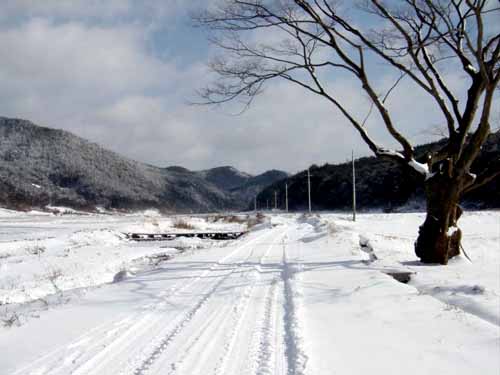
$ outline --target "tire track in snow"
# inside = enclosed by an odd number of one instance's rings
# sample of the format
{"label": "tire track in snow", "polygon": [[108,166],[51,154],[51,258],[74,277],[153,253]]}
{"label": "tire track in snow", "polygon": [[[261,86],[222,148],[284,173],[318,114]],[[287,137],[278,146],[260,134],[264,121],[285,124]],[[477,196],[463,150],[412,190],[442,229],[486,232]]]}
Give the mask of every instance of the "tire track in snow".
{"label": "tire track in snow", "polygon": [[295,274],[301,270],[301,265],[293,265],[289,263],[288,264],[286,246],[283,242],[282,272],[281,276],[283,288],[284,302],[284,318],[285,340],[285,353],[287,360],[288,375],[303,375],[306,367],[308,358],[302,346],[303,342],[301,334],[301,329],[298,316],[297,291],[294,285]]}
{"label": "tire track in snow", "polygon": [[274,327],[276,330],[280,329],[280,334],[275,333],[274,342],[274,347],[276,351],[274,361],[274,367],[275,371],[273,375],[277,375],[279,374],[283,375],[286,373],[287,367],[285,351],[284,330],[283,318],[284,314],[284,308],[282,287],[281,282],[278,282],[276,289],[277,289],[276,296],[276,303],[274,306],[275,311],[274,322]]}
{"label": "tire track in snow", "polygon": [[[171,317],[161,316],[157,315],[151,323],[144,329],[139,332],[140,337],[146,338],[150,334],[152,339],[148,339],[147,342],[153,345],[148,345],[137,355],[138,348],[135,347],[131,350],[137,352],[128,354],[126,363],[123,364],[125,368],[119,374],[127,374],[133,371],[141,374],[154,363],[159,356],[167,347],[172,338],[176,336],[192,317],[205,303],[210,296],[211,291],[208,287],[209,291],[204,296],[192,309],[187,312],[180,312]],[[206,277],[211,277],[214,272],[225,271],[223,267],[226,261],[255,242],[269,234],[265,233],[260,236],[253,239],[243,244],[216,262],[206,271],[194,278],[194,280],[183,287],[171,297],[174,297],[196,285],[201,281],[206,281]],[[130,348],[135,345],[134,341],[139,341],[136,339],[129,343],[127,347],[118,349],[118,351],[113,353],[113,357],[118,357]],[[100,369],[111,361],[107,357],[107,361],[97,368]],[[165,326],[163,323],[167,319],[172,323]],[[176,333],[169,340],[165,340],[171,333]],[[131,356],[136,358],[131,361],[129,360]],[[228,274],[221,276],[227,278]],[[140,371],[141,366],[145,368]],[[147,362],[143,359],[148,358]]]}
{"label": "tire track in snow", "polygon": [[[157,361],[160,356],[168,347],[173,340],[193,318],[207,302],[211,298],[213,298],[215,291],[237,270],[241,268],[238,264],[237,266],[232,268],[216,282],[190,310],[184,314],[183,318],[179,322],[174,328],[170,330],[157,342],[155,344],[150,354],[143,358],[141,364],[133,371],[134,375],[142,375],[146,374],[153,364]],[[271,231],[260,236],[242,245],[241,248],[247,248],[259,240],[264,237],[270,237],[273,232]],[[245,263],[253,254],[253,248],[251,248],[248,256],[237,264]],[[231,254],[219,260],[218,265],[225,265],[225,263],[230,257]],[[212,273],[215,270],[211,270]]]}
{"label": "tire track in snow", "polygon": [[[31,374],[35,372],[38,374],[54,374],[54,371],[64,370],[67,366],[67,364],[61,365],[60,361],[68,356],[74,356],[73,361],[77,360],[86,353],[78,349],[87,342],[92,342],[91,346],[85,350],[95,347],[104,346],[107,338],[105,333],[109,332],[110,326],[118,326],[126,324],[130,319],[126,318],[124,319],[118,319],[110,324],[109,322],[103,323],[93,328],[85,334],[80,336],[70,344],[58,347],[31,362],[29,365],[15,371],[13,375],[19,375],[27,373]],[[91,339],[95,337],[102,337],[98,341]],[[45,363],[43,362],[50,359],[49,363]],[[79,353],[80,355],[75,356],[75,353]]]}
{"label": "tire track in snow", "polygon": [[[184,285],[180,282],[176,284],[163,295],[164,301],[157,305],[153,310],[146,313],[142,311],[131,316],[101,325],[99,330],[93,330],[92,334],[88,334],[81,336],[73,342],[56,351],[57,358],[53,359],[51,364],[41,374],[53,375],[58,373],[65,375],[69,371],[68,367],[72,367],[71,373],[77,375],[90,370],[96,360],[109,354],[118,345],[123,345],[129,337],[138,331],[142,331],[146,330],[148,326],[152,325],[159,319],[153,319],[156,312],[160,305],[166,302],[167,299],[192,286],[201,276],[194,277],[192,281]],[[61,365],[61,358],[66,358],[69,356],[73,357],[72,363],[64,362]],[[91,341],[91,345],[80,349],[82,340],[83,343]],[[67,351],[68,348],[73,349],[73,351]],[[75,367],[78,360],[79,364]],[[64,352],[63,356],[60,352]]]}
{"label": "tire track in snow", "polygon": [[160,342],[156,344],[152,353],[143,360],[141,365],[134,371],[134,375],[141,375],[145,374],[171,342],[179,333],[191,320],[194,316],[208,300],[218,288],[232,272],[230,272],[219,280],[184,316],[181,320],[166,336],[162,338]]}
{"label": "tire track in snow", "polygon": [[232,323],[232,328],[228,334],[225,337],[226,344],[224,346],[223,352],[218,361],[213,374],[225,374],[229,356],[236,344],[237,333],[241,330],[243,319],[247,311],[255,286],[259,278],[256,274],[252,283],[244,289],[243,294],[238,303],[233,309],[230,319]]}
{"label": "tire track in snow", "polygon": [[[272,267],[273,263],[268,264],[270,267],[268,271],[261,271],[266,268],[267,253],[260,261],[259,271],[269,278],[265,281],[267,287],[263,293],[262,305],[257,314],[257,320],[250,344],[249,357],[245,366],[245,373],[262,375],[269,374],[276,374],[281,373],[284,368],[277,357],[280,353],[284,359],[284,357],[282,335],[280,328],[281,319],[278,310],[278,294],[280,275],[280,268],[276,267]],[[285,229],[273,246],[280,240],[284,240],[289,229]]]}
{"label": "tire track in snow", "polygon": [[[107,322],[94,328],[89,332],[79,337],[69,344],[53,350],[31,363],[30,365],[16,371],[16,375],[32,373],[52,375],[60,373],[65,375],[69,372],[76,375],[102,367],[122,351],[114,352],[115,348],[126,343],[126,339],[137,333],[143,332],[163,318],[159,317],[153,318],[158,306],[144,315],[144,311],[139,312],[125,318],[121,317],[111,322]],[[170,299],[192,287],[211,273],[219,269],[227,260],[236,255],[253,243],[270,234],[265,233],[249,241],[238,246],[232,251],[213,263],[209,269],[193,277],[190,282],[180,281],[170,288],[168,292],[163,292],[163,305]],[[123,321],[129,322],[112,336],[107,334]],[[61,362],[65,358],[72,357],[71,363]],[[82,347],[81,342],[91,342],[90,346]],[[48,360],[48,363],[43,363]]]}
{"label": "tire track in snow", "polygon": [[[219,375],[226,374],[233,375],[228,372],[229,359],[235,348],[238,336],[238,334],[242,331],[243,323],[247,315],[251,299],[254,292],[255,286],[258,280],[261,280],[262,268],[264,264],[264,260],[282,237],[286,231],[286,229],[280,233],[267,249],[265,253],[259,258],[259,265],[254,266],[254,274],[255,274],[253,283],[248,287],[235,311],[233,319],[235,323],[231,331],[227,337],[228,341],[224,348],[224,352],[220,358],[214,373]],[[248,344],[250,349],[252,345],[252,339]]]}
{"label": "tire track in snow", "polygon": [[279,336],[275,325],[277,312],[277,290],[278,278],[274,277],[270,282],[265,298],[262,315],[263,316],[256,332],[256,336],[254,340],[252,351],[252,361],[249,372],[253,374],[264,375],[272,375],[277,374],[277,370],[276,361],[273,368],[273,361],[278,350],[279,342],[275,340],[275,335]]}
{"label": "tire track in snow", "polygon": [[[237,298],[233,299],[231,304],[223,303],[224,308],[224,314],[217,314],[218,319],[208,323],[207,320],[212,320],[213,310],[207,317],[200,313],[199,321],[202,315],[205,321],[199,329],[194,321],[190,329],[197,332],[195,339],[187,338],[188,343],[181,343],[181,347],[176,351],[182,353],[179,359],[175,360],[176,353],[169,354],[175,358],[169,362],[158,360],[151,372],[164,374],[162,369],[169,368],[168,374],[206,374],[212,372],[213,358],[221,351],[214,370],[216,374],[225,365],[228,355],[231,351],[231,341],[240,331],[238,322],[248,319],[248,310],[254,295],[254,289],[260,280],[261,271],[258,265],[246,265],[249,259],[251,263],[253,257],[259,252],[256,245],[251,251],[247,259],[240,262],[237,271],[241,271],[241,275],[250,283],[239,294]],[[263,260],[269,253],[274,246],[275,240],[259,258],[258,264],[262,264]],[[214,300],[211,307],[219,312],[222,308]],[[238,290],[243,289],[237,286],[241,282],[236,284]],[[166,352],[164,358],[166,359]]]}
{"label": "tire track in snow", "polygon": [[225,306],[222,308],[213,310],[211,314],[206,317],[206,320],[195,337],[191,338],[181,350],[182,354],[178,360],[170,363],[170,370],[168,375],[174,375],[181,369],[185,360],[194,353],[197,357],[199,362],[203,362],[208,353],[206,349],[211,343],[212,337],[217,337],[217,333],[223,329],[226,318],[226,313],[229,313],[231,306]]}

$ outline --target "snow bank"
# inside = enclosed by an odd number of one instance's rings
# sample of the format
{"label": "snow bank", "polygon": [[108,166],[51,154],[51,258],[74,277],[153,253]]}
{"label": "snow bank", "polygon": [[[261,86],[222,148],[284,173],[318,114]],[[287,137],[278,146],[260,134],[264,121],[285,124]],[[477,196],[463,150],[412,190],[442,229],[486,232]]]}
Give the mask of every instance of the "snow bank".
{"label": "snow bank", "polygon": [[20,213],[17,211],[15,211],[3,208],[0,208],[0,217],[10,217],[19,216]]}
{"label": "snow bank", "polygon": [[249,230],[253,232],[260,231],[273,228],[272,227],[272,224],[270,220],[267,220],[262,223],[254,225],[254,226]]}
{"label": "snow bank", "polygon": [[[498,356],[499,343],[500,289],[500,234],[499,230],[500,212],[465,213],[459,224],[464,234],[464,245],[472,259],[472,263],[461,257],[452,260],[448,266],[422,265],[414,254],[413,243],[424,218],[424,214],[361,214],[355,223],[345,220],[344,215],[321,215],[322,220],[302,218],[291,234],[288,249],[292,263],[302,265],[303,271],[296,275],[301,290],[295,302],[303,311],[300,330],[301,348],[306,348],[307,362],[304,373],[309,374],[345,373],[350,374],[375,373],[429,374],[434,373],[467,374],[471,373],[496,374],[500,368]],[[317,236],[317,229],[322,227],[321,221],[328,221],[336,229],[329,235]],[[411,277],[407,285],[389,275],[404,272]],[[366,257],[376,253],[377,261],[366,262]]]}
{"label": "snow bank", "polygon": [[145,256],[166,251],[148,244],[139,246],[127,243],[122,233],[112,230],[100,229],[98,230],[79,230],[65,234],[61,233],[59,237],[49,237],[38,240],[18,240],[3,244],[0,254],[0,267],[2,271],[0,275],[0,304],[21,303],[44,297],[51,294],[76,288],[95,286],[112,281],[115,274],[126,265]]}
{"label": "snow bank", "polygon": [[[369,246],[363,249],[375,249],[379,261],[372,267],[382,270],[397,269],[413,273],[409,284],[422,294],[430,296],[458,310],[466,312],[495,325],[500,327],[500,232],[499,228],[500,212],[492,211],[465,212],[458,224],[462,230],[464,246],[473,263],[461,256],[452,259],[447,266],[421,264],[414,252],[414,242],[418,233],[418,228],[424,220],[424,213],[406,214],[364,214],[358,216],[358,221],[351,227],[360,235],[360,246],[368,242]],[[452,235],[457,227],[452,227],[447,234]],[[334,214],[329,220],[335,220]]]}

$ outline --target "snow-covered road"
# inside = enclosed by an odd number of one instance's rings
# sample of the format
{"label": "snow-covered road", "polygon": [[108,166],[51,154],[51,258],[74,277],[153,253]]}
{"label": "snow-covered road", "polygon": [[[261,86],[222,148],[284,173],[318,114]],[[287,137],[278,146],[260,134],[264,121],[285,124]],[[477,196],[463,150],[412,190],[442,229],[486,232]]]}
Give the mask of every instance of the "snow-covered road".
{"label": "snow-covered road", "polygon": [[[2,350],[7,359],[9,350],[19,351],[19,345],[43,348],[45,341],[67,341],[64,345],[53,348],[41,357],[18,369],[15,373],[24,374],[191,374],[286,373],[288,367],[297,365],[293,359],[286,360],[285,352],[294,353],[298,350],[291,325],[283,325],[284,305],[291,306],[290,296],[285,293],[283,246],[288,228],[280,226],[269,230],[258,231],[229,247],[199,252],[189,257],[178,257],[161,268],[89,294],[81,303],[56,311],[18,329],[41,329],[49,335],[60,335],[59,340],[39,336],[33,333],[35,343],[18,343]],[[82,335],[64,331],[63,324],[74,325],[81,325]]]}
{"label": "snow-covered road", "polygon": [[20,326],[0,332],[0,374],[64,375],[69,374],[184,374],[188,375],[287,374],[499,374],[500,330],[499,326],[421,292],[413,286],[399,283],[384,273],[384,263],[367,263],[368,255],[360,250],[358,234],[349,226],[313,218],[274,216],[271,225],[252,232],[224,247],[215,247],[177,256],[155,269],[142,272],[119,283],[109,284],[91,291],[81,298],[48,311]]}

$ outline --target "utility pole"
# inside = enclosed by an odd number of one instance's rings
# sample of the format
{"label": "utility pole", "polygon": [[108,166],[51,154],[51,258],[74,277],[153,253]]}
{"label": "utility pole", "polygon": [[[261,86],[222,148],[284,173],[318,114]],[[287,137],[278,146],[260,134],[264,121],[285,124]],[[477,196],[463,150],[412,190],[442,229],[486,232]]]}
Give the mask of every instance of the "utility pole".
{"label": "utility pole", "polygon": [[277,207],[277,191],[274,191],[274,208],[276,211]]}
{"label": "utility pole", "polygon": [[353,219],[354,223],[356,220],[356,187],[355,170],[354,153],[352,149],[352,199]]}
{"label": "utility pole", "polygon": [[285,183],[285,207],[287,214],[288,212],[288,185],[289,184]]}
{"label": "utility pole", "polygon": [[254,199],[254,210],[256,213],[257,209],[257,196],[255,196]]}
{"label": "utility pole", "polygon": [[266,202],[266,209],[269,210],[269,199],[267,199]]}
{"label": "utility pole", "polygon": [[308,183],[308,201],[309,213],[311,213],[311,189],[310,176],[310,172],[309,167],[307,171]]}

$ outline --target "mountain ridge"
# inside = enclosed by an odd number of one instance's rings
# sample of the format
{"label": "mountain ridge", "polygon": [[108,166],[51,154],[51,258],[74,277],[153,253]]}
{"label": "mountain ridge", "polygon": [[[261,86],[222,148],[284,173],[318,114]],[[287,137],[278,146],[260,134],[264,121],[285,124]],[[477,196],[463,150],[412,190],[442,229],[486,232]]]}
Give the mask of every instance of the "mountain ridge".
{"label": "mountain ridge", "polygon": [[[235,186],[236,191],[221,188],[203,177],[203,173],[193,171],[177,166],[162,168],[132,160],[64,130],[39,126],[27,120],[0,117],[0,205],[11,208],[43,207],[49,204],[62,205],[82,209],[94,209],[98,206],[120,209],[133,209],[156,208],[169,212],[204,212],[226,210],[238,210],[246,207],[250,198],[247,188]],[[247,175],[249,180],[254,177],[232,167],[237,175]]]}

